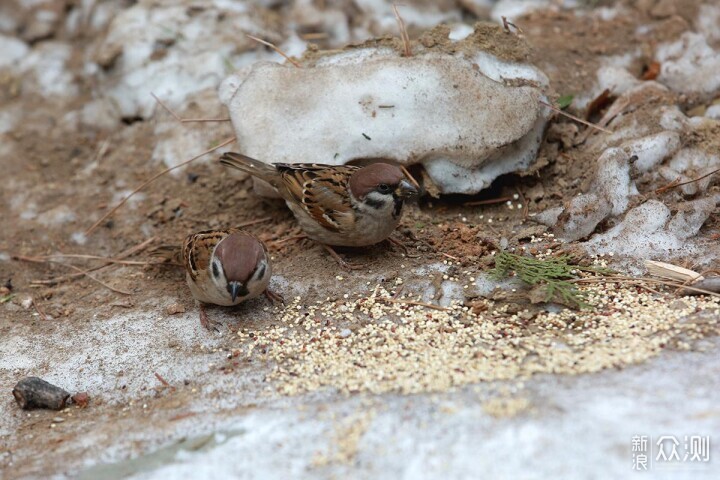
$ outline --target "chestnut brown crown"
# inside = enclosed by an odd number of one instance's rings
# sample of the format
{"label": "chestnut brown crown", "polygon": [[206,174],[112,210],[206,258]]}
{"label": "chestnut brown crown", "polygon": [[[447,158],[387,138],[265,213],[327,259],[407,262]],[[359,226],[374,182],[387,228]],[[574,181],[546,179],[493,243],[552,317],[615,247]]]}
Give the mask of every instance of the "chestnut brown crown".
{"label": "chestnut brown crown", "polygon": [[252,276],[257,267],[260,260],[264,254],[264,250],[261,244],[258,240],[251,236],[238,233],[233,233],[220,242],[216,248],[215,254],[221,262],[227,282],[239,282],[245,284]]}
{"label": "chestnut brown crown", "polygon": [[387,185],[387,191],[391,192],[395,191],[402,181],[405,180],[405,176],[401,169],[394,165],[383,163],[376,163],[361,168],[353,173],[349,180],[349,187],[352,194],[355,198],[362,200],[370,192],[384,189]]}

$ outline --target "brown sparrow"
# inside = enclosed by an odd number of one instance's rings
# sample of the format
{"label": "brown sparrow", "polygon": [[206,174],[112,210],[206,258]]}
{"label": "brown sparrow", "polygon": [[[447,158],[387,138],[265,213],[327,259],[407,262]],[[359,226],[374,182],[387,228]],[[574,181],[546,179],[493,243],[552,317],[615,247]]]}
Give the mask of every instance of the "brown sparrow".
{"label": "brown sparrow", "polygon": [[269,183],[285,201],[308,237],[324,245],[353,247],[373,245],[388,238],[400,221],[402,206],[406,198],[417,193],[417,189],[408,181],[401,169],[394,165],[377,163],[362,167],[313,164],[288,164],[278,163],[269,165],[238,153],[224,153],[220,160],[222,164],[241,170]]}
{"label": "brown sparrow", "polygon": [[209,322],[202,303],[208,303],[226,306],[233,306],[264,293],[273,301],[277,299],[276,295],[268,291],[268,286],[271,276],[271,267],[267,251],[263,243],[252,235],[235,228],[224,230],[210,230],[191,234],[185,239],[182,249],[182,262],[186,270],[186,280],[194,298],[200,302],[201,324],[209,329]]}

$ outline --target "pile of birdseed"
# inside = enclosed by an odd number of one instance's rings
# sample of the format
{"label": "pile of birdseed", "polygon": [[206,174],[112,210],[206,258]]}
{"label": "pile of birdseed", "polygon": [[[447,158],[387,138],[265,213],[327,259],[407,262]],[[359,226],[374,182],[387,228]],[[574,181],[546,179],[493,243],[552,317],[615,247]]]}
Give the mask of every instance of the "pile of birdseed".
{"label": "pile of birdseed", "polygon": [[456,306],[440,310],[404,303],[405,297],[392,300],[391,293],[378,286],[369,297],[331,301],[305,306],[298,297],[284,309],[277,325],[258,331],[245,329],[237,333],[243,342],[242,353],[256,361],[267,361],[273,367],[268,379],[281,394],[292,395],[330,387],[345,393],[366,391],[375,393],[390,392],[409,393],[445,391],[468,383],[526,378],[536,373],[579,374],[641,362],[657,355],[665,348],[685,350],[694,348],[694,342],[706,336],[719,334],[720,302],[717,297],[689,297],[673,300],[629,286],[603,283],[581,287],[593,309],[579,311],[566,309],[558,313],[531,314],[528,310],[510,314],[507,308],[484,299],[487,308]]}

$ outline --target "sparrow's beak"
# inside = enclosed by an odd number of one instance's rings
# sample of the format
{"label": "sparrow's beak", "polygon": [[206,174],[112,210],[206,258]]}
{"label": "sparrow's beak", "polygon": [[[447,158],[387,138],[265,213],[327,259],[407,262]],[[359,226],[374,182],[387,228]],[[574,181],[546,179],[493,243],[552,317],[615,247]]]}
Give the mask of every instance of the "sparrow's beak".
{"label": "sparrow's beak", "polygon": [[409,181],[402,179],[399,184],[395,191],[395,195],[401,198],[406,198],[418,194],[418,191]]}
{"label": "sparrow's beak", "polygon": [[235,281],[228,282],[227,288],[232,298],[233,303],[238,296],[248,296],[249,292],[246,286],[239,282]]}

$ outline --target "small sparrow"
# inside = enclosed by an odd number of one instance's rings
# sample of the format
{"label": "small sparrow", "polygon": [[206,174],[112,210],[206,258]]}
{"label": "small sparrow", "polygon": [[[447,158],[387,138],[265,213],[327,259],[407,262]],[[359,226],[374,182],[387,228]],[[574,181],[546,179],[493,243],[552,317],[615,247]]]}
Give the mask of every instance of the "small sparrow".
{"label": "small sparrow", "polygon": [[373,245],[388,238],[400,221],[402,207],[406,198],[417,193],[417,189],[409,182],[401,169],[394,165],[377,163],[362,167],[313,164],[286,164],[280,163],[269,165],[238,153],[224,153],[220,160],[221,164],[241,170],[269,183],[281,195],[308,237],[326,246],[344,246],[355,247]]}
{"label": "small sparrow", "polygon": [[273,302],[279,297],[268,290],[268,286],[271,276],[271,267],[266,249],[263,243],[253,236],[236,228],[231,228],[226,230],[210,230],[191,234],[185,239],[182,249],[182,262],[186,270],[186,280],[194,298],[200,302],[201,325],[209,329],[210,325],[203,304],[208,303],[226,306],[232,306],[265,293]]}

